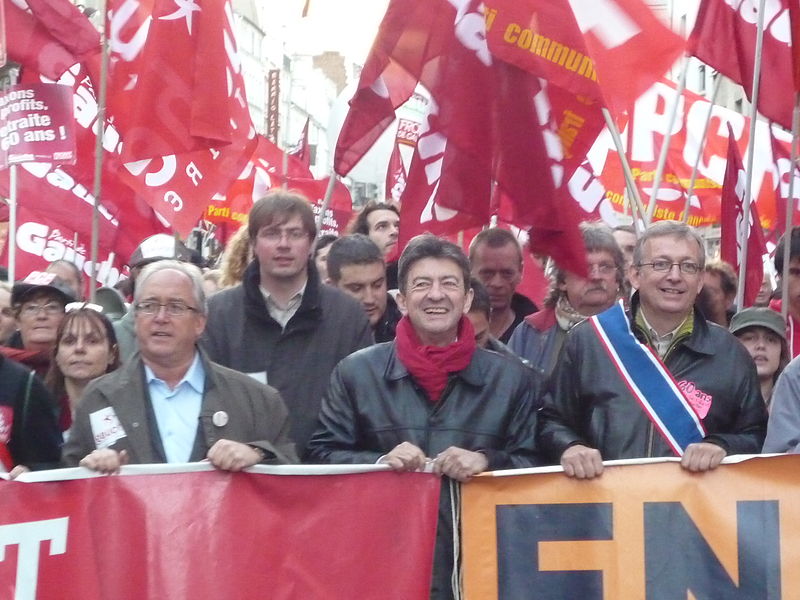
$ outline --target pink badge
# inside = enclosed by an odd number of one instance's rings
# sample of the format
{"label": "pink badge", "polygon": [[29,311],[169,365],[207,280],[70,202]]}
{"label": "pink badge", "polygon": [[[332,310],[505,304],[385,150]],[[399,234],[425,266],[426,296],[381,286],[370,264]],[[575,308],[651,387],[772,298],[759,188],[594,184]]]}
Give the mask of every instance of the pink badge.
{"label": "pink badge", "polygon": [[700,419],[704,419],[709,412],[713,399],[711,395],[704,392],[696,387],[694,383],[684,380],[677,383],[677,385],[683,392],[688,401]]}
{"label": "pink badge", "polygon": [[13,408],[9,406],[0,406],[0,443],[7,444],[10,440],[13,421]]}

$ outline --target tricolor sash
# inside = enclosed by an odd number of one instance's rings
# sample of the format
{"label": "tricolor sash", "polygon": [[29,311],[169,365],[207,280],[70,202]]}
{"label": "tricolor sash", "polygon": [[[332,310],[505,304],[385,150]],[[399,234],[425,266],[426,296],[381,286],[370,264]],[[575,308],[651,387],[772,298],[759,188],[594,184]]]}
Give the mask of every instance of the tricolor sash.
{"label": "tricolor sash", "polygon": [[613,307],[589,319],[609,357],[627,386],[657,430],[668,443],[677,456],[682,456],[688,444],[702,441],[706,434],[700,419],[662,362],[652,349],[640,343],[635,337],[625,314],[622,300]]}

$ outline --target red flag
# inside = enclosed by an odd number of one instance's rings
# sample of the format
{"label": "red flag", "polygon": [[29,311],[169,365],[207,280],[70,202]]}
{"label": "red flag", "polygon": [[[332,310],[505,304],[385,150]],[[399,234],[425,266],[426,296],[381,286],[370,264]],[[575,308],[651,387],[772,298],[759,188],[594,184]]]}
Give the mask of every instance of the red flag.
{"label": "red flag", "polygon": [[387,201],[399,203],[404,190],[406,186],[407,174],[400,151],[400,143],[396,138],[393,150],[390,156],[387,169],[385,189],[385,194]]}
{"label": "red flag", "polygon": [[302,131],[301,136],[294,148],[289,153],[289,155],[301,163],[306,169],[310,169],[311,163],[311,150],[309,146],[308,134],[309,132],[309,120],[308,117]]}
{"label": "red flag", "polygon": [[[352,200],[349,190],[342,182],[337,180],[335,184],[332,196],[322,221],[322,226],[317,233],[334,233],[341,236],[353,216]],[[311,202],[315,215],[318,216],[322,208],[323,201],[331,178],[327,177],[321,180],[309,179],[293,179],[288,182],[289,189],[303,195]]]}
{"label": "red flag", "polygon": [[594,101],[601,101],[620,112],[625,109],[669,69],[684,49],[684,40],[663,25],[642,0],[490,0],[487,11],[487,34],[490,48],[495,56],[536,74],[578,95],[587,96]]}
{"label": "red flag", "polygon": [[[558,204],[556,191],[563,183],[562,151],[556,133],[549,129],[550,115],[542,107],[548,104],[535,77],[492,57],[485,40],[486,26],[480,2],[473,0],[457,9],[448,1],[416,0],[412,2],[394,0],[389,6],[339,138],[335,162],[339,173],[346,173],[394,118],[394,109],[409,97],[418,81],[432,96],[420,135],[403,200],[413,197],[414,207],[405,211],[420,216],[420,222],[446,226],[487,224],[492,214],[492,181],[509,198],[514,224],[525,228],[533,226],[546,233],[536,238],[552,241],[572,228],[578,241],[577,221],[571,222]],[[585,263],[585,253],[578,252],[579,244],[559,243],[546,249],[564,268],[581,272]]]}
{"label": "red flag", "polygon": [[[757,2],[731,2],[724,0],[702,0],[694,28],[688,40],[688,52],[744,87],[748,99],[752,101],[752,89],[757,28]],[[768,4],[765,15],[762,64],[758,111],[770,120],[776,121],[788,130],[792,125],[793,94],[786,93],[786,82],[793,80],[792,53],[791,41],[792,35],[789,19],[789,0],[774,0]]]}
{"label": "red flag", "polygon": [[800,94],[800,5],[795,2],[789,2],[789,15],[791,31],[792,64],[795,92]]}
{"label": "red flag", "polygon": [[153,0],[148,3],[129,3],[122,0],[110,2],[108,27],[112,62],[109,81],[109,109],[124,140],[123,162],[154,158],[212,148],[237,147],[240,151],[254,135],[246,100],[240,62],[236,50],[230,2],[226,0],[200,3]]}
{"label": "red flag", "polygon": [[5,31],[9,34],[7,39],[8,53],[11,59],[21,64],[23,69],[39,73],[50,79],[56,80],[71,66],[100,51],[100,38],[99,34],[84,15],[69,0],[33,0],[27,3],[28,11],[19,8],[22,1],[3,0],[5,23]]}
{"label": "red flag", "polygon": [[721,206],[721,258],[733,266],[741,278],[741,250],[739,239],[745,239],[747,246],[747,272],[745,276],[744,306],[739,308],[752,307],[763,280],[763,255],[767,253],[763,232],[755,203],[751,202],[750,211],[750,218],[745,235],[741,235],[744,211],[743,207],[745,191],[745,172],[732,129],[728,125],[730,137],[728,159],[722,191]]}

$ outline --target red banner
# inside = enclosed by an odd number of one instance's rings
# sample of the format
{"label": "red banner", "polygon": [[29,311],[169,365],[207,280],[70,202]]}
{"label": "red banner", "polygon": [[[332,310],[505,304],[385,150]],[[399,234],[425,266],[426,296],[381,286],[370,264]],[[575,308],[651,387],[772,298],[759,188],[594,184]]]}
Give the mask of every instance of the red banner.
{"label": "red banner", "polygon": [[67,86],[45,83],[12,86],[0,94],[0,169],[5,168],[9,165],[27,162],[75,163],[75,153],[74,120],[72,116],[72,92]]}
{"label": "red banner", "polygon": [[[55,598],[71,600],[214,598],[220,600],[323,598],[327,600],[351,600],[355,598],[393,598],[428,600],[440,481],[436,475],[383,472],[294,476],[252,473],[210,472],[181,472],[101,477],[44,483],[0,482],[0,595],[5,598]],[[256,468],[263,473],[300,474],[304,467]],[[158,473],[164,466],[125,467],[125,473]],[[343,472],[329,467],[326,472]]]}
{"label": "red banner", "polygon": [[[684,90],[673,129],[667,161],[659,193],[655,219],[682,219],[692,170],[701,142],[701,136],[709,109],[713,109],[711,123],[704,143],[688,221],[692,226],[706,226],[720,223],[720,196],[727,158],[728,124],[732,126],[734,135],[741,153],[745,158],[749,135],[749,119],[741,114],[718,105],[713,106],[703,97]],[[658,158],[668,125],[668,108],[674,100],[674,85],[660,81],[637,100],[632,116],[623,129],[622,136],[637,184],[644,200],[649,199]],[[766,231],[784,225],[777,222],[777,200],[788,197],[789,162],[774,154],[772,138],[777,138],[779,146],[788,147],[790,135],[760,120],[756,123],[752,195],[756,200],[762,225]],[[617,212],[627,212],[623,199],[624,181],[619,160],[610,135],[606,129],[598,138],[588,155],[594,173],[598,174],[606,189],[605,202],[610,203]],[[800,178],[795,185],[794,196],[800,199]]]}

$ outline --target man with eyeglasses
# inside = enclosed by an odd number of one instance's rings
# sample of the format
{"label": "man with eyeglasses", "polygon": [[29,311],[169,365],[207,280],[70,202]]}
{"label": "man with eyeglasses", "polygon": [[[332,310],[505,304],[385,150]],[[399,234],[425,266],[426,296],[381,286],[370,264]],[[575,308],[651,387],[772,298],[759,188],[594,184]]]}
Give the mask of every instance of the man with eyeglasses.
{"label": "man with eyeglasses", "polygon": [[219,469],[237,471],[261,463],[296,462],[295,449],[289,438],[287,410],[277,391],[246,376],[211,362],[196,346],[206,324],[206,305],[201,274],[195,266],[176,261],[162,260],[148,266],[140,273],[134,297],[135,327],[139,350],[123,367],[92,382],[80,402],[63,454],[63,462],[69,466],[80,465],[104,473],[114,473],[125,463],[180,463],[206,460]]}
{"label": "man with eyeglasses", "polygon": [[542,375],[544,381],[548,381],[557,363],[568,331],[588,317],[608,309],[620,297],[623,283],[623,256],[609,227],[598,223],[582,223],[581,231],[586,251],[588,274],[585,278],[556,267],[551,276],[551,288],[542,310],[526,317],[515,330],[509,342],[510,350],[525,360]]}
{"label": "man with eyeglasses", "polygon": [[540,446],[554,462],[560,462],[568,476],[586,480],[601,475],[604,460],[649,457],[681,456],[681,466],[693,472],[715,469],[726,455],[759,453],[764,438],[767,418],[754,363],[747,352],[727,330],[707,321],[693,305],[702,286],[705,255],[703,241],[691,227],[671,220],[653,224],[637,241],[629,277],[635,290],[628,315],[618,304],[580,324],[570,332],[541,411],[538,432]]}
{"label": "man with eyeglasses", "polygon": [[205,332],[203,343],[213,361],[247,374],[278,389],[286,402],[291,419],[293,440],[303,449],[315,426],[322,397],[334,367],[342,358],[373,343],[373,334],[367,317],[359,302],[342,292],[321,282],[311,255],[312,244],[316,234],[315,218],[310,203],[303,197],[295,193],[276,191],[255,202],[248,216],[248,233],[255,258],[247,267],[241,284],[217,293],[209,300],[209,324]]}

